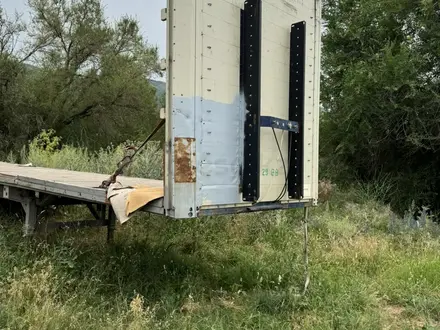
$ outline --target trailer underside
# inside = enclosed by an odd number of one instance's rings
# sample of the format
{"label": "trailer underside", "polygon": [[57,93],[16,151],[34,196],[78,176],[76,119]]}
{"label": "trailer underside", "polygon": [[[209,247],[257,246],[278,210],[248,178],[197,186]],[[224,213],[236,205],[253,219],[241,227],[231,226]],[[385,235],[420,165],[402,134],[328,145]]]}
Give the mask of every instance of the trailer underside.
{"label": "trailer underside", "polygon": [[[51,206],[74,205],[86,205],[94,219],[88,220],[61,222],[57,221],[44,224],[44,230],[61,228],[108,226],[108,238],[112,239],[117,219],[123,224],[133,213],[127,214],[128,197],[132,191],[136,191],[132,199],[135,211],[141,211],[163,215],[167,215],[164,205],[163,190],[164,181],[160,180],[118,176],[118,186],[112,190],[107,190],[99,187],[102,181],[108,179],[108,175],[59,169],[36,167],[0,162],[0,199],[8,200],[20,203],[26,214],[23,231],[24,236],[29,236],[40,229],[40,218],[43,211]],[[200,208],[196,216],[208,216],[254,212],[280,209],[301,208],[309,205],[313,201],[305,200],[292,203],[281,202],[277,203],[248,203],[240,205],[219,205],[214,207]],[[119,193],[118,198],[112,197]]]}

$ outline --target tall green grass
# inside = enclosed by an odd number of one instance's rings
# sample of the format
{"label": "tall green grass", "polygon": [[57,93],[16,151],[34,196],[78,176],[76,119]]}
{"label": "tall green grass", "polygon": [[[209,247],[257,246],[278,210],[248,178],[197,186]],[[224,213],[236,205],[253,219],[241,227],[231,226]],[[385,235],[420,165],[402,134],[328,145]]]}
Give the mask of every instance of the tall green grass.
{"label": "tall green grass", "polygon": [[45,239],[21,240],[19,226],[3,218],[0,237],[0,328],[21,329],[319,329],[419,329],[423,326],[440,326],[440,279],[438,275],[440,242],[431,227],[410,228],[399,232],[389,230],[389,209],[374,203],[364,204],[347,203],[329,212],[320,208],[312,210],[310,221],[310,263],[311,283],[306,296],[301,296],[304,278],[302,259],[302,233],[300,212],[276,212],[175,221],[152,215],[139,217],[117,229],[115,244],[105,244],[105,231],[97,229],[54,233]]}
{"label": "tall green grass", "polygon": [[[93,152],[83,147],[76,147],[69,145],[64,145],[59,148],[57,142],[54,148],[42,148],[35,139],[29,146],[26,151],[21,152],[21,163],[30,163],[34,166],[73,170],[76,171],[110,174],[117,168],[117,164],[121,161],[124,156],[124,145],[129,144],[139,146],[141,142],[133,142],[129,141],[123,145],[113,146]],[[154,179],[158,179],[162,178],[163,162],[163,152],[159,141],[150,141],[136,156],[132,164],[124,171],[124,175]],[[11,162],[17,162],[17,157],[10,155],[8,159]]]}
{"label": "tall green grass", "polygon": [[[301,295],[304,283],[302,214],[301,210],[281,211],[176,221],[153,215],[140,216],[117,228],[115,244],[106,245],[104,229],[58,232],[28,240],[21,239],[19,224],[5,216],[0,216],[0,329],[11,329],[423,329],[440,329],[440,243],[438,229],[424,213],[417,226],[407,219],[396,218],[387,207],[365,197],[365,191],[339,191],[330,202],[330,212],[319,206],[311,211],[309,222],[311,284],[305,296]],[[81,149],[65,147],[57,152],[29,152],[29,160],[36,165],[105,172],[110,171],[104,163],[119,160],[118,148],[92,155]],[[131,173],[137,175],[156,173],[154,168],[137,168],[135,163]],[[66,209],[66,217],[74,217],[72,209]]]}

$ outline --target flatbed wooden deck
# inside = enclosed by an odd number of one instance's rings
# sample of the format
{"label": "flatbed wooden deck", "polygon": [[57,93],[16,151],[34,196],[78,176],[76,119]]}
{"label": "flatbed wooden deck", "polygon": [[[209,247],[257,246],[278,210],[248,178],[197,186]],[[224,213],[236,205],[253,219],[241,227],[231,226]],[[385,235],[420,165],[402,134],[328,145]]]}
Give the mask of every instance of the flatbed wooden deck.
{"label": "flatbed wooden deck", "polygon": [[[98,187],[102,181],[107,180],[110,175],[48,168],[36,167],[30,167],[14,164],[0,162],[0,185],[6,185],[18,188],[40,192],[52,195],[80,200],[93,203],[106,203],[106,190]],[[137,185],[153,187],[163,187],[163,181],[158,180],[119,176],[118,181],[124,186],[133,186]]]}
{"label": "flatbed wooden deck", "polygon": [[[25,236],[31,235],[39,225],[39,210],[52,205],[65,205],[86,204],[95,220],[91,220],[67,222],[57,222],[51,223],[51,227],[57,228],[75,226],[85,227],[90,226],[108,226],[108,240],[112,239],[115,226],[116,211],[125,211],[124,196],[117,198],[117,209],[114,208],[115,197],[111,198],[112,204],[107,197],[107,189],[99,188],[102,182],[108,179],[110,175],[58,169],[29,166],[0,162],[0,198],[21,203],[26,215],[23,231]],[[163,188],[164,181],[149,179],[119,176],[117,180],[123,189],[136,186],[152,188]],[[157,198],[144,206],[143,210],[163,215],[163,198]]]}

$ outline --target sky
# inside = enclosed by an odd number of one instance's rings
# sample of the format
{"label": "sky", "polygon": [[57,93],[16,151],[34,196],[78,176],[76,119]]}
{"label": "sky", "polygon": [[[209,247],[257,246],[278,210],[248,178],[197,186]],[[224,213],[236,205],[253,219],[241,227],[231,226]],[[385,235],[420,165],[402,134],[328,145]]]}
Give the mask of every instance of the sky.
{"label": "sky", "polygon": [[[166,22],[161,22],[161,9],[166,7],[166,0],[101,0],[104,6],[106,16],[110,19],[116,19],[124,15],[128,15],[134,17],[139,21],[141,30],[148,43],[159,48],[159,53],[161,58],[165,58],[166,44]],[[26,13],[30,10],[27,7],[27,0],[0,0],[0,4],[11,17],[15,10],[20,13],[24,14],[23,18],[27,17]]]}

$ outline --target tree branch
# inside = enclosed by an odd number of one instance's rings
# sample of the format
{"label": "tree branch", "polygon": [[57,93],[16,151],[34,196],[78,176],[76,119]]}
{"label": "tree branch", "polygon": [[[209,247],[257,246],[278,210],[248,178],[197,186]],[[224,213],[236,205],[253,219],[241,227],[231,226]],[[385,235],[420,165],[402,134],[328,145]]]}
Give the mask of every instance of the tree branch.
{"label": "tree branch", "polygon": [[74,121],[90,116],[93,109],[99,105],[99,103],[94,103],[85,107],[84,109],[77,113],[71,116],[64,120],[63,120],[62,124],[65,126],[67,126],[73,123]]}
{"label": "tree branch", "polygon": [[[64,120],[63,121],[62,123],[64,127],[67,126],[80,119],[90,116],[93,109],[100,105],[100,103],[96,102],[85,107],[84,109],[77,113],[71,116]],[[120,91],[116,96],[109,104],[109,106],[114,106],[119,99],[124,95],[124,91]]]}

